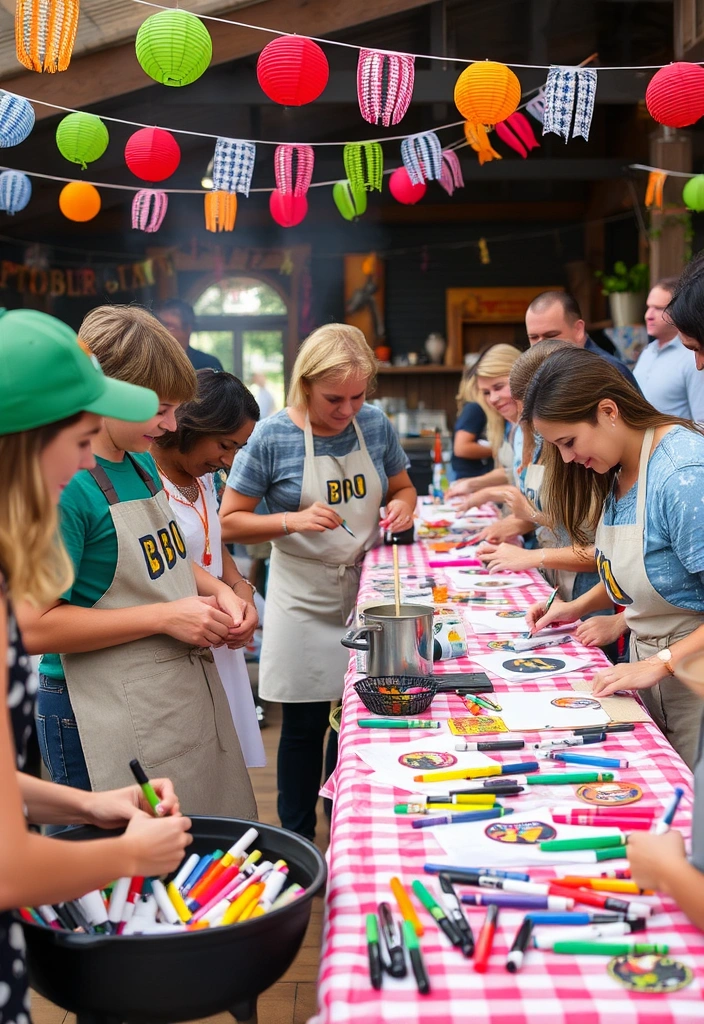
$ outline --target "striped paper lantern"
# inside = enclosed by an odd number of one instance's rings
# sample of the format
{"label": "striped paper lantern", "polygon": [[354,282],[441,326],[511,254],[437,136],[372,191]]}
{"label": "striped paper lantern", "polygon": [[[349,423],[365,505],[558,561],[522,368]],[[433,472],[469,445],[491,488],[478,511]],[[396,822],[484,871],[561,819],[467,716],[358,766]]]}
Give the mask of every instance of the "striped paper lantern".
{"label": "striped paper lantern", "polygon": [[442,171],[439,181],[442,188],[451,196],[456,189],[464,187],[464,182],[459,159],[455,151],[449,150],[444,150],[442,154]]}
{"label": "striped paper lantern", "polygon": [[206,27],[200,19],[188,11],[174,9],[160,11],[148,17],[138,30],[135,43],[135,49],[138,62],[147,75],[161,84],[176,87],[188,85],[200,78],[208,67],[212,58],[212,40]]}
{"label": "striped paper lantern", "polygon": [[27,99],[0,89],[0,147],[5,148],[17,145],[26,139],[32,131],[35,121],[35,114],[31,104]]}
{"label": "striped paper lantern", "polygon": [[132,228],[149,233],[155,232],[160,228],[168,208],[168,197],[166,193],[158,190],[142,189],[135,194],[132,205]]}
{"label": "striped paper lantern", "polygon": [[362,48],[359,55],[357,73],[357,88],[360,111],[363,118],[371,124],[387,126],[394,125],[400,122],[407,111],[412,97],[414,82],[414,56],[409,54],[389,53]]}
{"label": "striped paper lantern", "polygon": [[299,106],[312,102],[321,95],[327,84],[329,76],[329,67],[327,59],[321,47],[312,40],[304,37],[291,35],[273,39],[260,53],[257,64],[257,76],[260,87],[269,98],[283,106]]}
{"label": "striped paper lantern", "polygon": [[381,144],[377,142],[363,142],[359,143],[349,143],[343,147],[343,161],[346,174],[352,188],[357,191],[381,191],[383,176],[383,150]]}
{"label": "striped paper lantern", "polygon": [[175,138],[166,130],[154,127],[139,129],[129,138],[125,148],[125,160],[130,171],[137,177],[147,181],[155,182],[164,180],[174,173],[180,162],[180,148]]}
{"label": "striped paper lantern", "polygon": [[88,163],[95,161],[105,153],[109,142],[109,135],[106,127],[102,120],[94,114],[82,112],[74,112],[63,118],[56,129],[56,142],[61,155],[69,161],[80,165],[85,171]]}
{"label": "striped paper lantern", "polygon": [[29,202],[32,192],[31,182],[27,175],[13,170],[8,170],[0,173],[0,210],[12,215],[24,209]]}
{"label": "striped paper lantern", "polygon": [[682,128],[692,125],[704,115],[704,68],[696,64],[685,62],[676,62],[658,70],[651,80],[647,88],[645,98],[647,109],[654,120],[669,127]]}
{"label": "striped paper lantern", "polygon": [[522,94],[519,80],[513,71],[504,64],[490,61],[481,61],[473,64],[463,70],[456,83],[454,93],[455,104],[464,118],[473,123],[484,125],[492,125],[505,120],[517,109]]}
{"label": "striped paper lantern", "polygon": [[205,226],[207,231],[212,232],[232,231],[235,225],[237,210],[237,197],[235,193],[214,190],[207,193],[204,198]]}
{"label": "striped paper lantern", "polygon": [[[314,151],[312,147],[307,145],[287,145],[279,145],[275,150],[274,159],[275,178],[278,191],[285,195],[291,193],[296,196],[302,196],[306,194],[310,186],[314,164]],[[294,158],[295,160],[295,181],[294,178]]]}
{"label": "striped paper lantern", "polygon": [[79,0],[17,0],[15,21],[16,55],[21,64],[32,71],[54,73],[66,70],[69,65],[75,40],[79,13]]}
{"label": "striped paper lantern", "polygon": [[433,131],[410,136],[402,141],[401,146],[402,161],[412,184],[417,185],[427,180],[440,180],[442,173],[442,148],[438,137]]}

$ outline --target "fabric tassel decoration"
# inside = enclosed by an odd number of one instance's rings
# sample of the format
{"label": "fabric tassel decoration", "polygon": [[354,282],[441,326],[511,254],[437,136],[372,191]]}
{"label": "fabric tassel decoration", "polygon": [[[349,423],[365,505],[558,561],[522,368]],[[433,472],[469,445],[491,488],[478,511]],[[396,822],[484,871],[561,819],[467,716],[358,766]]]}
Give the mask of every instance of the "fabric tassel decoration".
{"label": "fabric tassel decoration", "polygon": [[459,159],[456,153],[452,150],[444,150],[442,153],[442,171],[439,182],[442,188],[451,196],[455,190],[464,187],[464,182]]}
{"label": "fabric tassel decoration", "polygon": [[668,176],[666,172],[660,171],[651,171],[649,175],[648,180],[645,197],[645,206],[650,209],[663,210],[663,194],[664,186]]}
{"label": "fabric tassel decoration", "polygon": [[401,142],[401,152],[402,160],[412,184],[417,185],[427,180],[440,180],[442,175],[442,148],[438,137],[433,131],[410,136]]}
{"label": "fabric tassel decoration", "polygon": [[528,120],[521,112],[516,112],[503,122],[497,124],[495,128],[499,138],[517,152],[525,160],[529,151],[539,146]]}
{"label": "fabric tassel decoration", "polygon": [[383,179],[383,150],[380,143],[368,141],[360,143],[349,143],[343,147],[343,160],[346,176],[350,183],[351,188],[355,191],[381,191]]}
{"label": "fabric tassel decoration", "polygon": [[132,205],[132,228],[149,233],[155,232],[160,228],[168,208],[168,197],[166,193],[158,190],[143,189],[135,193]]}
{"label": "fabric tassel decoration", "polygon": [[[295,196],[304,196],[309,189],[312,177],[314,164],[314,150],[310,145],[281,145],[276,148],[274,156],[274,163],[276,186],[277,190],[283,195],[291,193]],[[294,157],[296,162],[294,179]]]}
{"label": "fabric tassel decoration", "polygon": [[477,153],[480,166],[495,159],[502,159],[501,155],[494,150],[490,143],[486,129],[483,125],[477,124],[473,124],[467,121],[464,126],[465,136],[470,147]]}
{"label": "fabric tassel decoration", "polygon": [[360,110],[363,118],[371,124],[387,126],[398,124],[406,113],[412,97],[414,81],[414,56],[409,54],[389,53],[361,48],[359,56],[357,74],[357,87]]}
{"label": "fabric tassel decoration", "polygon": [[231,193],[241,193],[248,197],[252,179],[256,154],[256,147],[253,143],[241,140],[225,138],[218,138],[213,159],[213,190]]}
{"label": "fabric tassel decoration", "polygon": [[544,122],[545,96],[544,90],[541,88],[535,97],[526,103],[525,108],[530,115],[542,125]]}
{"label": "fabric tassel decoration", "polygon": [[543,130],[543,134],[554,133],[568,141],[571,129],[572,138],[582,137],[587,142],[593,114],[597,83],[597,71],[592,68],[575,68],[551,66],[546,85]]}

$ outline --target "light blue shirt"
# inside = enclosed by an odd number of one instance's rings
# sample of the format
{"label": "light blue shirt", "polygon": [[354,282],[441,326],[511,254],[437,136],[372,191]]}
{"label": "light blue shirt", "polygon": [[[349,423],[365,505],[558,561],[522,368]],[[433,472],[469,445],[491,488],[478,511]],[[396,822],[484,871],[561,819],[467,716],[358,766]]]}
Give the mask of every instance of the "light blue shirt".
{"label": "light blue shirt", "polygon": [[[704,613],[704,436],[678,426],[668,432],[654,450],[648,465],[645,517],[645,570],[651,585],[665,600],[680,608]],[[637,483],[618,501],[611,493],[604,506],[604,525],[632,525],[636,522]]]}
{"label": "light blue shirt", "polygon": [[704,423],[704,374],[697,371],[693,353],[686,349],[677,335],[673,340],[662,346],[655,339],[642,351],[634,370],[634,374],[644,396],[659,412]]}

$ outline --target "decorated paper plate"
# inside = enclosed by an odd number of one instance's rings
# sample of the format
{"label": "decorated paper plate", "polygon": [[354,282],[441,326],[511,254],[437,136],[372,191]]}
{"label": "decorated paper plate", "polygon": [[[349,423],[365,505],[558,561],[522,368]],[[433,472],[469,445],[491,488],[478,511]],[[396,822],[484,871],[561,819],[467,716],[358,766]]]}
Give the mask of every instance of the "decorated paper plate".
{"label": "decorated paper plate", "polygon": [[586,784],[579,787],[576,792],[577,798],[591,805],[600,806],[623,806],[634,803],[642,798],[642,788],[634,783],[622,782],[610,782],[608,783],[600,783]]}
{"label": "decorated paper plate", "polygon": [[501,843],[519,845],[534,845],[554,838],[557,833],[555,828],[550,824],[539,821],[518,822],[520,823],[501,822],[492,824],[484,830],[488,838]]}
{"label": "decorated paper plate", "polygon": [[414,769],[435,769],[451,767],[457,763],[457,757],[449,752],[435,751],[413,751],[401,755],[398,759],[401,765]]}
{"label": "decorated paper plate", "polygon": [[614,958],[607,966],[609,975],[629,990],[646,993],[659,994],[675,992],[689,985],[693,980],[693,972],[688,966],[665,955],[656,955],[648,954],[639,956],[625,955]]}

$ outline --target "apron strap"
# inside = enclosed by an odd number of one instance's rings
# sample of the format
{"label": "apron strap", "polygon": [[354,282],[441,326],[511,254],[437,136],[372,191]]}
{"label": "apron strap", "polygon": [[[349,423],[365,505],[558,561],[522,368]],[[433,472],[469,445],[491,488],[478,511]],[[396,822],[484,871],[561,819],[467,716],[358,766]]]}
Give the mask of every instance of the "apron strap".
{"label": "apron strap", "polygon": [[[88,471],[95,481],[104,495],[110,506],[118,504],[120,500],[113,484],[102,466],[97,465]],[[125,453],[127,457],[149,491],[150,494],[153,498],[159,491],[154,480],[148,472],[132,457],[130,453]]]}
{"label": "apron strap", "polygon": [[150,493],[152,497],[156,496],[160,489],[157,485],[152,476],[134,459],[130,453],[126,453],[126,457],[129,459],[137,473],[140,477]]}
{"label": "apron strap", "polygon": [[654,428],[651,427],[646,430],[641,450],[639,467],[636,518],[636,525],[643,525],[645,520],[645,513],[648,465],[654,434]]}

